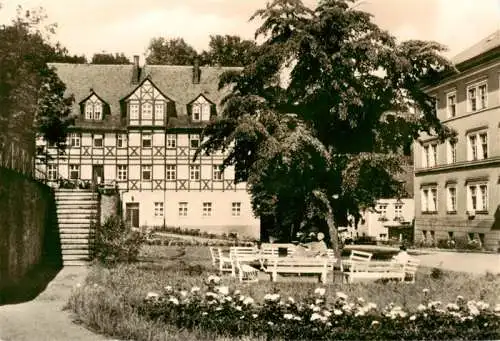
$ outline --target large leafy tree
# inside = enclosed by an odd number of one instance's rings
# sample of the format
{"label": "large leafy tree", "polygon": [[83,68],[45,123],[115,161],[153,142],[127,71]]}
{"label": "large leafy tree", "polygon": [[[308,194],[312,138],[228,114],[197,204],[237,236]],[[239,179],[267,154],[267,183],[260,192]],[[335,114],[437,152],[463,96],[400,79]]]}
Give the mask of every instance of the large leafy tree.
{"label": "large leafy tree", "polygon": [[[235,165],[236,181],[247,181],[250,186],[254,212],[264,220],[272,222],[273,233],[288,240],[299,230],[315,227],[331,235],[331,241],[337,250],[336,226],[346,225],[349,214],[359,218],[360,209],[373,206],[377,198],[402,195],[403,188],[394,176],[401,171],[401,150],[423,131],[438,135],[442,140],[452,134],[436,118],[433,99],[422,90],[422,85],[434,81],[442,71],[453,71],[453,67],[441,54],[445,47],[433,42],[421,41],[397,42],[395,38],[372,22],[371,15],[356,8],[351,0],[324,0],[313,10],[303,5],[300,0],[276,0],[254,14],[264,22],[255,34],[264,36],[264,42],[259,46],[258,57],[240,72],[228,72],[221,77],[220,87],[231,84],[229,95],[224,99],[222,116],[205,128],[204,135],[209,138],[201,147],[207,154],[219,149],[227,151],[224,165]],[[420,114],[406,114],[414,107]]]}
{"label": "large leafy tree", "polygon": [[34,153],[34,137],[38,130],[47,141],[62,148],[64,144],[66,127],[72,122],[69,116],[70,106],[73,101],[72,97],[64,97],[65,86],[59,79],[54,70],[48,66],[47,62],[68,57],[67,51],[59,45],[51,45],[48,41],[48,35],[54,30],[51,25],[48,31],[38,29],[45,19],[42,11],[28,11],[24,12],[19,8],[17,17],[10,25],[4,26],[0,29],[0,85],[0,145],[7,146],[14,143],[30,153]]}
{"label": "large leafy tree", "polygon": [[188,44],[181,38],[168,39],[160,37],[151,39],[147,52],[146,63],[152,65],[158,64],[181,65],[192,65],[194,60],[198,55],[197,51],[192,46]]}
{"label": "large leafy tree", "polygon": [[208,51],[204,51],[201,55],[201,60],[206,64],[214,66],[214,65],[229,66],[244,66],[250,64],[256,55],[256,42],[249,40],[242,40],[239,36],[231,35],[211,35],[210,38],[209,47]]}
{"label": "large leafy tree", "polygon": [[130,64],[130,60],[123,54],[125,53],[115,53],[114,55],[111,53],[101,52],[103,53],[96,53],[93,55],[91,63],[94,64]]}

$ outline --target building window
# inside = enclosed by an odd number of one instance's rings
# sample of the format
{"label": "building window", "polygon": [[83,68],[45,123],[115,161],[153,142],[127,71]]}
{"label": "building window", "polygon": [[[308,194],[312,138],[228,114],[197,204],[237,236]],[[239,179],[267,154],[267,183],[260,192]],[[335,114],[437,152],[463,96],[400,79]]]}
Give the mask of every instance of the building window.
{"label": "building window", "polygon": [[213,165],[213,180],[219,181],[217,180],[222,180],[223,171],[222,170],[222,166],[220,165]]}
{"label": "building window", "polygon": [[184,216],[184,217],[188,215],[188,203],[186,202],[179,202],[179,216]]}
{"label": "building window", "polygon": [[155,103],[155,113],[154,115],[155,121],[159,121],[160,122],[164,120],[164,103],[162,102],[159,102]]}
{"label": "building window", "polygon": [[395,218],[398,219],[404,218],[403,217],[402,211],[403,205],[401,204],[395,204]]}
{"label": "building window", "polygon": [[121,148],[126,147],[126,134],[117,134],[117,147]]}
{"label": "building window", "polygon": [[164,203],[162,202],[155,202],[154,205],[154,216],[157,217],[163,217],[164,215]]}
{"label": "building window", "polygon": [[131,102],[130,105],[130,120],[139,120],[139,104],[135,102]]}
{"label": "building window", "polygon": [[143,133],[142,136],[142,147],[145,148],[151,148],[152,146],[152,139],[151,134],[147,133]]}
{"label": "building window", "polygon": [[453,141],[449,140],[447,142],[447,158],[448,164],[456,163],[456,142],[451,142]]}
{"label": "building window", "polygon": [[167,148],[176,148],[176,135],[171,134],[167,134]]}
{"label": "building window", "polygon": [[198,148],[200,145],[200,136],[197,134],[194,134],[190,135],[190,147],[193,148]]}
{"label": "building window", "polygon": [[431,143],[433,144],[428,144],[423,147],[423,167],[425,168],[429,167],[433,167],[437,165],[437,143]]}
{"label": "building window", "polygon": [[118,165],[117,168],[117,176],[118,180],[122,181],[127,180],[127,165]]}
{"label": "building window", "polygon": [[426,187],[421,190],[421,208],[422,212],[437,212],[437,187]]}
{"label": "building window", "polygon": [[467,190],[467,208],[469,212],[482,211],[488,211],[488,189],[487,184],[471,184],[473,185],[468,185]]}
{"label": "building window", "polygon": [[447,211],[450,212],[456,212],[456,187],[452,186],[448,186],[450,187],[447,187]]}
{"label": "building window", "polygon": [[456,92],[452,92],[447,95],[447,110],[448,118],[452,118],[456,116]]}
{"label": "building window", "polygon": [[199,180],[200,178],[200,166],[198,165],[191,165],[190,168],[190,180]]}
{"label": "building window", "polygon": [[487,86],[486,82],[482,82],[474,85],[469,86],[467,89],[467,98],[468,112],[475,112],[487,108]]}
{"label": "building window", "polygon": [[166,180],[176,180],[176,165],[166,165]]}
{"label": "building window", "polygon": [[142,180],[146,181],[150,181],[152,178],[152,169],[151,165],[143,165],[142,168]]}
{"label": "building window", "polygon": [[468,135],[468,161],[472,161],[486,159],[488,156],[488,137],[486,132],[482,132],[480,133],[474,133]]}
{"label": "building window", "polygon": [[57,165],[53,164],[48,164],[47,167],[47,180],[57,180],[58,178],[58,169]]}
{"label": "building window", "polygon": [[380,214],[379,219],[386,219],[387,211],[387,204],[379,204],[378,206],[379,216]]}
{"label": "building window", "polygon": [[69,165],[69,171],[70,179],[75,180],[80,178],[80,167],[81,166],[77,165],[72,164],[74,165]]}
{"label": "building window", "polygon": [[153,107],[151,103],[147,102],[141,105],[141,119],[144,120],[152,120],[153,111]]}
{"label": "building window", "polygon": [[240,216],[241,214],[241,202],[232,202],[232,216]]}
{"label": "building window", "polygon": [[212,203],[210,202],[203,202],[203,216],[211,216],[212,214]]}
{"label": "building window", "polygon": [[70,146],[72,147],[76,147],[76,148],[80,147],[81,143],[81,141],[80,134],[76,133],[71,133],[70,136]]}
{"label": "building window", "polygon": [[93,138],[93,146],[97,148],[102,148],[103,146],[103,136],[101,135],[94,135]]}
{"label": "building window", "polygon": [[193,104],[192,107],[192,120],[195,121],[200,121],[201,119],[202,108],[202,104]]}
{"label": "building window", "polygon": [[102,108],[103,106],[101,102],[97,97],[97,96],[94,95],[89,98],[85,104],[85,119],[88,120],[102,120]]}

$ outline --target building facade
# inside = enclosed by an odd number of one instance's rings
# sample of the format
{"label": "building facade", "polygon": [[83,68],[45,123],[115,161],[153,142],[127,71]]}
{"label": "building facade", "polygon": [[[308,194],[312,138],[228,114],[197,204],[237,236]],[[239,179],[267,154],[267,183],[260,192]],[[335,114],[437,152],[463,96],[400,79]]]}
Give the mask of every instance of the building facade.
{"label": "building facade", "polygon": [[500,198],[500,36],[500,30],[452,59],[460,73],[442,79],[439,83],[427,89],[428,94],[436,98],[436,109],[439,120],[457,132],[456,140],[450,140],[440,143],[435,136],[422,135],[414,146],[415,179],[414,184],[415,193],[416,241],[433,245],[444,239],[466,238],[470,241],[474,240],[486,249],[497,250],[500,246],[500,212],[498,206]]}
{"label": "building facade", "polygon": [[[125,218],[133,227],[150,226],[169,226],[198,229],[214,233],[234,233],[254,237],[259,237],[259,220],[254,217],[246,183],[235,183],[234,167],[221,168],[225,154],[221,152],[200,156],[194,160],[195,153],[200,144],[200,134],[204,126],[220,112],[220,101],[227,93],[227,89],[218,90],[219,75],[232,68],[188,66],[147,65],[140,67],[139,58],[135,56],[133,65],[51,64],[67,87],[67,93],[74,95],[75,101],[72,114],[77,118],[67,137],[67,148],[61,153],[47,145],[48,160],[41,157],[35,166],[50,184],[56,184],[59,179],[92,182],[117,186],[120,192]],[[38,147],[46,143],[38,139]]]}

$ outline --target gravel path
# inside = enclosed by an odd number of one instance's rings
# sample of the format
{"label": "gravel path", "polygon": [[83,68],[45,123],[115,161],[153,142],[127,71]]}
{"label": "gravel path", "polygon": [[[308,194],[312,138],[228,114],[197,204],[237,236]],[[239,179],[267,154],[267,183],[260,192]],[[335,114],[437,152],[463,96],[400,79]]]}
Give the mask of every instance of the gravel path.
{"label": "gravel path", "polygon": [[31,301],[24,303],[0,306],[0,341],[93,341],[110,340],[103,336],[95,334],[81,326],[73,323],[70,312],[62,310],[70,294],[73,287],[78,283],[82,283],[87,275],[88,271],[87,267],[64,267],[57,275],[40,295]]}
{"label": "gravel path", "polygon": [[479,275],[483,275],[487,272],[494,274],[500,274],[500,254],[470,253],[436,251],[429,254],[426,254],[415,256],[421,260],[421,265],[428,267],[438,267],[447,270],[471,273]]}

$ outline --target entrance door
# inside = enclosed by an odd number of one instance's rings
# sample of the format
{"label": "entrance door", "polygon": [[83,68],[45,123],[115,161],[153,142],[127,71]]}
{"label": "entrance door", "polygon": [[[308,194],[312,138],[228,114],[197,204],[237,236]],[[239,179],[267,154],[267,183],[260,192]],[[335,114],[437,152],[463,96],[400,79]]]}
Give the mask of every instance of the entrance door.
{"label": "entrance door", "polygon": [[92,168],[92,179],[95,184],[102,184],[104,181],[104,170],[103,165],[93,165]]}
{"label": "entrance door", "polygon": [[126,206],[126,218],[127,226],[134,228],[139,228],[139,203],[127,203]]}

